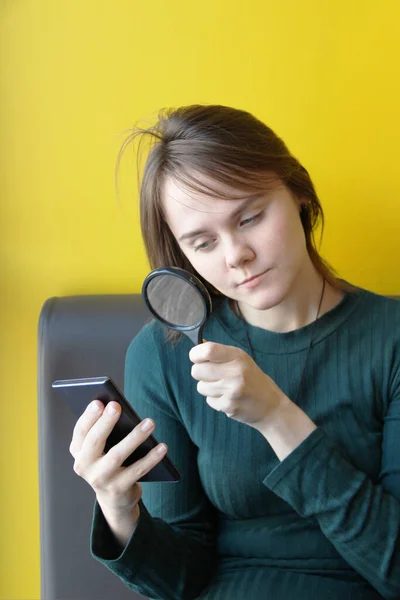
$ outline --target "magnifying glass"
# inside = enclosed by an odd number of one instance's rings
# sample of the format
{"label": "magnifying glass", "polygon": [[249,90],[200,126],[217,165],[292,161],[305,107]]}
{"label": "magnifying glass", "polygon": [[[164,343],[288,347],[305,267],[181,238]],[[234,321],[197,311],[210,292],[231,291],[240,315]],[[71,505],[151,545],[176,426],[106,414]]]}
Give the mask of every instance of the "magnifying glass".
{"label": "magnifying glass", "polygon": [[202,333],[203,327],[212,310],[212,304],[210,294],[202,282],[196,277],[187,271],[177,267],[167,267],[154,270],[145,279],[142,288],[142,295],[147,306],[153,315],[162,323],[169,328],[182,332],[196,345],[202,342]]}

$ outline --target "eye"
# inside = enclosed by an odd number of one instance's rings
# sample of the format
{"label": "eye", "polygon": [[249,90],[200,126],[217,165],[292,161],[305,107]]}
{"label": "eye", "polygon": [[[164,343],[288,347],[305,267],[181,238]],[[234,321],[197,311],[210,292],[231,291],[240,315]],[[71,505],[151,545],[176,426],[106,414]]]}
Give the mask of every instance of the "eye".
{"label": "eye", "polygon": [[205,250],[209,247],[212,242],[211,241],[207,241],[202,243],[197,246],[195,246],[194,250],[196,251],[201,250]]}
{"label": "eye", "polygon": [[252,217],[245,219],[239,223],[241,224],[239,225],[246,225],[254,222],[258,220],[262,215],[262,213],[258,213],[258,214]]}

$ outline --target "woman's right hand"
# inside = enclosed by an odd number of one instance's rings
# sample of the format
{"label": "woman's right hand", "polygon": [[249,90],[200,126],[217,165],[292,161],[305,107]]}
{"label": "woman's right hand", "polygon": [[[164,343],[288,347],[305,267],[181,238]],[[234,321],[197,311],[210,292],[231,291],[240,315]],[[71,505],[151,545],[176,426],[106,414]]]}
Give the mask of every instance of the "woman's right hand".
{"label": "woman's right hand", "polygon": [[[124,439],[104,453],[106,441],[121,414],[121,406],[116,402],[109,402],[106,408],[100,400],[96,400],[90,403],[75,425],[72,439],[69,449],[75,460],[73,470],[81,477],[86,480],[93,489],[104,514],[113,515],[138,515],[138,503],[142,494],[142,487],[137,481],[162,460],[168,450],[165,444],[160,444],[149,452],[142,458],[127,467],[120,466],[140,444],[147,439],[155,427],[155,423],[150,419],[146,419],[133,429]],[[145,432],[142,428],[145,424],[151,425]],[[161,453],[156,452],[161,448]]]}

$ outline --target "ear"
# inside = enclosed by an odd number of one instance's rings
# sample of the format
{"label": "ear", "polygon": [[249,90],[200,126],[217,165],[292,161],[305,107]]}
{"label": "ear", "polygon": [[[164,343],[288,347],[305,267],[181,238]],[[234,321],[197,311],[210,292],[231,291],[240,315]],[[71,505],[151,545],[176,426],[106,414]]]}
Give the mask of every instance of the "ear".
{"label": "ear", "polygon": [[299,213],[300,219],[303,225],[303,227],[306,227],[306,224],[309,218],[308,212],[309,210],[309,204],[307,203],[302,202],[300,206],[300,209]]}
{"label": "ear", "polygon": [[294,201],[300,213],[304,205],[305,208],[310,200],[307,197],[302,194],[298,193],[292,193],[292,196]]}

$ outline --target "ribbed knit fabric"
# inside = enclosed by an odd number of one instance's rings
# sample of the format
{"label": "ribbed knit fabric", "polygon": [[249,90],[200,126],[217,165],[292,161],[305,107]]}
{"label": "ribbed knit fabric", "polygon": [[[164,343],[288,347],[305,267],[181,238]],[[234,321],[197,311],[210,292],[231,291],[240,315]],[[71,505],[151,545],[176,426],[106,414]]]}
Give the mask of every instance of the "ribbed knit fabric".
{"label": "ribbed knit fabric", "polygon": [[[247,325],[257,363],[290,398],[295,396],[312,328],[314,337],[297,403],[318,426],[282,463],[259,432],[212,409],[197,391],[188,354],[192,346],[186,336],[175,348],[165,342],[162,326],[154,322],[145,326],[132,342],[126,355],[125,394],[141,417],[151,417],[156,423],[155,437],[169,445],[169,455],[181,473],[180,483],[144,483],[140,520],[123,553],[118,552],[100,508],[95,504],[91,540],[91,553],[135,591],[155,599],[283,600],[400,598],[400,302],[359,289],[344,296],[340,303],[313,324],[282,335]],[[217,303],[203,333],[205,339],[248,350],[243,324],[224,300]]]}

